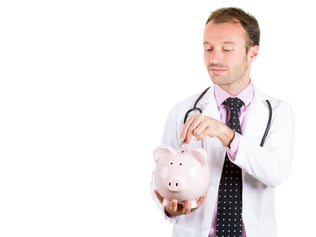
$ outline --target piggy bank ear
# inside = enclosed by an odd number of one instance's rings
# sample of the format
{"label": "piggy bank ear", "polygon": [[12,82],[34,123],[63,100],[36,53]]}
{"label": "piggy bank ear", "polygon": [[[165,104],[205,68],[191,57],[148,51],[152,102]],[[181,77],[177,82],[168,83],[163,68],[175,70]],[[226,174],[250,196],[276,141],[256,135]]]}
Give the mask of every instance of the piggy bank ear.
{"label": "piggy bank ear", "polygon": [[169,155],[175,153],[175,150],[171,147],[167,145],[161,145],[154,150],[154,154],[153,154],[155,162],[159,162],[157,161],[161,159],[161,158],[167,156],[165,155]]}
{"label": "piggy bank ear", "polygon": [[201,148],[195,148],[197,149],[193,149],[189,151],[188,151],[193,157],[199,161],[202,165],[203,166],[207,164],[207,155],[205,150]]}

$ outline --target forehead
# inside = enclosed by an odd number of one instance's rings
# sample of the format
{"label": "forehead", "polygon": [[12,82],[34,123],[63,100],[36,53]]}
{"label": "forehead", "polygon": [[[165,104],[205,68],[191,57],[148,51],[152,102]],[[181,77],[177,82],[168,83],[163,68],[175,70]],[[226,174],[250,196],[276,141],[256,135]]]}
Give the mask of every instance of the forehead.
{"label": "forehead", "polygon": [[204,33],[204,44],[216,44],[231,43],[239,45],[245,45],[247,40],[247,34],[245,30],[243,28],[240,23],[216,23],[210,22],[205,26]]}

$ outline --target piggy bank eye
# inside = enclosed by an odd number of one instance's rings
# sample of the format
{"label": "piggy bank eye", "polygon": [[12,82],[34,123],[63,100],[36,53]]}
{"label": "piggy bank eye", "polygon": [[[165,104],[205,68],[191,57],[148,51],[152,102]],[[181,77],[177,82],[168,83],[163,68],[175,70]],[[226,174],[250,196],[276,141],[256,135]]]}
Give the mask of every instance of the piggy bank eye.
{"label": "piggy bank eye", "polygon": [[179,163],[180,166],[182,166],[182,163]]}

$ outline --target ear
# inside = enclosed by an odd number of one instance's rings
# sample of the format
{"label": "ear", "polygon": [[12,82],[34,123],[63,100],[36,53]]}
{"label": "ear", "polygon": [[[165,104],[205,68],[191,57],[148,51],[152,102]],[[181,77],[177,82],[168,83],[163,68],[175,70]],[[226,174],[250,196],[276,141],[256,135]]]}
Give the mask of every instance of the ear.
{"label": "ear", "polygon": [[167,145],[161,145],[155,149],[153,155],[155,162],[158,162],[161,158],[171,154],[175,153],[175,150],[171,147]]}
{"label": "ear", "polygon": [[195,148],[197,149],[193,149],[189,151],[188,151],[192,156],[200,162],[202,166],[206,165],[207,163],[207,155],[205,150],[201,148]]}
{"label": "ear", "polygon": [[251,46],[249,49],[248,54],[249,60],[252,62],[253,61],[257,58],[259,51],[259,47],[258,45],[254,45],[255,46]]}

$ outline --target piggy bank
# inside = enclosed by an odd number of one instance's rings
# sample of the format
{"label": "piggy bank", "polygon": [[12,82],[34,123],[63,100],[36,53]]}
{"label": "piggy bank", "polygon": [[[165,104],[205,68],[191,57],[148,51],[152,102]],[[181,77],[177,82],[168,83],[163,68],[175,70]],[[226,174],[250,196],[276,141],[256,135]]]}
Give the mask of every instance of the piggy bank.
{"label": "piggy bank", "polygon": [[164,199],[162,205],[166,205],[170,200],[175,199],[182,203],[185,201],[191,201],[191,208],[195,208],[197,205],[196,201],[204,194],[207,192],[210,178],[210,172],[207,160],[207,156],[205,150],[201,148],[197,148],[189,150],[175,150],[171,147],[166,145],[161,145],[154,150],[154,159],[156,163],[154,169],[154,181],[157,190]]}

